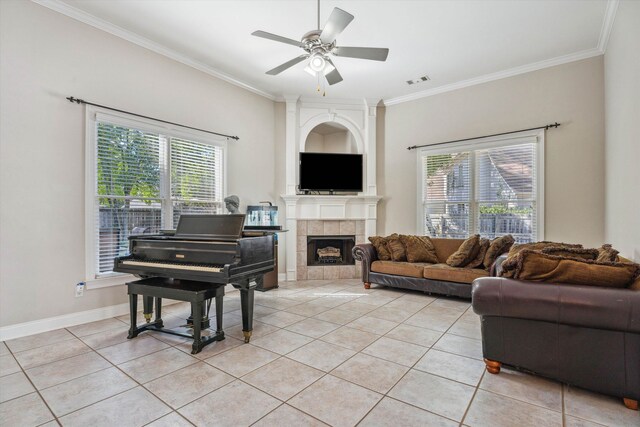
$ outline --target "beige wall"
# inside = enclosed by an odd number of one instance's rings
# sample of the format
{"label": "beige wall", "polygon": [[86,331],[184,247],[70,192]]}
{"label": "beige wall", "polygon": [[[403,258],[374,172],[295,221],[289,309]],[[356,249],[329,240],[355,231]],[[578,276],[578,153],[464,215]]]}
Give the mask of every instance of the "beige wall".
{"label": "beige wall", "polygon": [[639,131],[640,117],[640,2],[636,1],[622,0],[619,5],[605,56],[605,88],[606,152],[606,185],[605,238],[624,256],[640,262],[640,135]]}
{"label": "beige wall", "polygon": [[274,169],[274,139],[276,135],[273,102],[31,2],[4,0],[0,2],[0,90],[1,94],[0,167],[0,326],[8,325],[126,302],[126,289],[122,286],[86,291],[82,298],[74,298],[75,283],[85,280],[85,239],[84,108],[66,101],[64,97],[71,95],[99,103],[202,128],[238,135],[241,141],[228,144],[228,193],[240,195],[242,209],[261,200],[278,201]]}
{"label": "beige wall", "polygon": [[545,164],[545,239],[596,245],[602,244],[604,236],[604,127],[603,58],[600,56],[433,96],[387,107],[385,113],[383,145],[379,146],[379,170],[385,171],[377,177],[380,193],[384,198],[380,214],[379,233],[386,234],[394,232],[416,233],[416,216],[417,208],[416,151],[408,151],[406,147],[533,127],[557,121],[563,125],[547,132]]}

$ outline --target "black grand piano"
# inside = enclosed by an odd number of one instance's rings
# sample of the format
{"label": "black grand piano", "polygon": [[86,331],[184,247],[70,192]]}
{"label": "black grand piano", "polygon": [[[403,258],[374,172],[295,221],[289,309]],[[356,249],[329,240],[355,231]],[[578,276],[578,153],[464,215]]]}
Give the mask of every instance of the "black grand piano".
{"label": "black grand piano", "polygon": [[[156,277],[173,278],[179,285],[180,280],[204,282],[214,285],[231,284],[240,291],[244,341],[249,342],[251,336],[253,319],[254,291],[261,282],[264,274],[274,270],[274,235],[243,237],[244,214],[219,215],[198,215],[186,214],[181,216],[175,233],[166,233],[155,235],[137,235],[129,237],[130,253],[126,256],[115,258],[113,271],[133,274],[143,278]],[[150,308],[145,307],[145,316]]]}

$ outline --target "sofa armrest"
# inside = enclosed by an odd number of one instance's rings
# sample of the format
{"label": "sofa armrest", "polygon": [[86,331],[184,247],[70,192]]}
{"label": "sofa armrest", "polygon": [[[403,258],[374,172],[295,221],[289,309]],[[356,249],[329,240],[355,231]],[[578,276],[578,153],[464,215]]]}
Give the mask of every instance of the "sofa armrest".
{"label": "sofa armrest", "polygon": [[640,292],[628,289],[607,288],[603,287],[554,284],[539,282],[531,282],[495,277],[487,277],[474,280],[472,287],[472,304],[474,312],[482,316],[495,316],[536,320],[569,325],[634,333],[640,333]]}
{"label": "sofa armrest", "polygon": [[352,251],[353,257],[358,261],[362,261],[362,279],[364,283],[370,283],[369,279],[369,275],[371,264],[378,259],[377,252],[372,244],[369,243],[365,244],[361,244],[355,245]]}

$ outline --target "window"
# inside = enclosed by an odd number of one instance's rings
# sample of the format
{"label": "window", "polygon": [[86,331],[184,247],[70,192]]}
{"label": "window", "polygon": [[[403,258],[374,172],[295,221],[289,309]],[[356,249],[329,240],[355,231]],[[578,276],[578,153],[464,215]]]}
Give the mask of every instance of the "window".
{"label": "window", "polygon": [[115,257],[125,255],[129,249],[128,239],[129,235],[157,233],[161,230],[175,228],[181,213],[219,213],[223,212],[224,184],[224,160],[225,146],[223,141],[211,141],[199,133],[185,134],[180,129],[158,126],[154,121],[144,122],[137,119],[91,111],[88,119],[89,139],[87,158],[88,187],[87,191],[89,214],[87,236],[89,280],[111,274]]}
{"label": "window", "polygon": [[451,145],[449,149],[423,149],[418,153],[421,170],[419,186],[422,199],[420,204],[419,227],[428,236],[450,238],[466,238],[472,234],[477,234],[490,239],[510,233],[520,243],[542,240],[543,232],[542,162],[543,158],[544,133],[528,134],[524,134],[506,139],[484,139],[472,145],[468,144]]}

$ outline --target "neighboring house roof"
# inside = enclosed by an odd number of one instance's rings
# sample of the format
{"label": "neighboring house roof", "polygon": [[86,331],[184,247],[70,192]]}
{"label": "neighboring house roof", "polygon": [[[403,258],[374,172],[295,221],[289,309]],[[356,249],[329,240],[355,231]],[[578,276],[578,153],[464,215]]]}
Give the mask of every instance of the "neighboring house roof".
{"label": "neighboring house roof", "polygon": [[518,151],[517,153],[510,149],[493,150],[489,153],[489,157],[494,166],[499,173],[512,190],[517,193],[532,193],[534,189],[532,177],[533,163],[533,156],[523,156]]}

